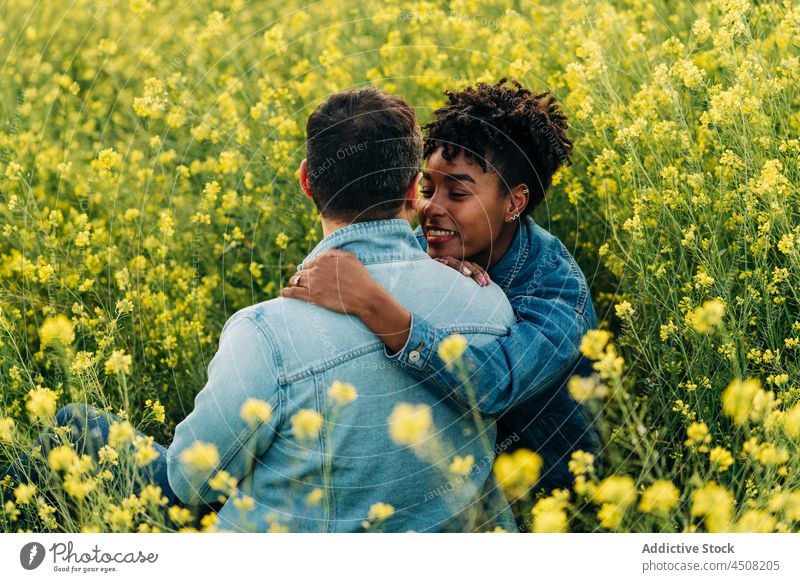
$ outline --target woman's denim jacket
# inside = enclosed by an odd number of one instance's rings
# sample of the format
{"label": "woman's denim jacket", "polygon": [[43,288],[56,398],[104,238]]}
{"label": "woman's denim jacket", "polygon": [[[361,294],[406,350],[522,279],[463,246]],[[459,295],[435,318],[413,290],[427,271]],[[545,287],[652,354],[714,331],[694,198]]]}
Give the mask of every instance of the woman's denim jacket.
{"label": "woman's denim jacket", "polygon": [[[574,374],[587,375],[591,373],[591,363],[580,354],[579,345],[586,331],[597,327],[597,318],[583,273],[562,242],[525,215],[508,250],[489,271],[490,277],[506,294],[516,314],[516,324],[510,328],[510,333],[489,344],[469,346],[463,355],[474,378],[470,383],[480,412],[496,416],[498,423],[498,440],[515,443],[512,448],[524,447],[539,451],[545,462],[539,486],[544,489],[569,486],[572,480],[566,466],[571,454],[576,449],[597,452],[597,436],[585,409],[571,398],[567,390],[567,381]],[[447,334],[412,310],[412,330],[404,349],[390,356],[421,380],[464,404],[468,403],[467,389],[455,370],[449,370],[437,353],[440,344]],[[422,248],[428,248],[422,233],[418,227],[415,233]]]}

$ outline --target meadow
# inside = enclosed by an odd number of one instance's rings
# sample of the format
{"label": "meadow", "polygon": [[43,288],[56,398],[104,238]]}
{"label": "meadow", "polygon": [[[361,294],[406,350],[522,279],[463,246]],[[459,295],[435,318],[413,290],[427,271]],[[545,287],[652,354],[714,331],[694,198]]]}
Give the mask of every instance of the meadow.
{"label": "meadow", "polygon": [[[582,342],[583,353],[595,361],[596,379],[571,383],[571,392],[595,412],[603,441],[602,462],[577,453],[571,463],[574,487],[517,501],[533,531],[800,531],[800,106],[800,7],[795,2],[616,0],[414,2],[403,0],[337,2],[80,0],[55,5],[35,0],[6,0],[0,11],[0,465],[27,449],[63,403],[82,401],[108,408],[129,421],[97,464],[65,449],[49,460],[54,477],[39,487],[0,487],[0,531],[191,531],[208,528],[213,520],[167,504],[153,487],[133,494],[131,480],[114,480],[109,467],[143,467],[152,461],[152,441],[135,438],[133,454],[123,453],[132,426],[165,444],[201,389],[223,324],[237,309],[274,297],[322,235],[317,215],[297,184],[307,117],[327,94],[370,83],[407,98],[425,124],[450,89],[512,77],[533,90],[550,90],[564,107],[575,143],[573,165],[561,171],[534,219],[561,239],[585,272],[601,325]],[[499,458],[495,471],[510,491],[526,491],[537,477],[524,454]],[[369,518],[377,522],[392,509],[378,506]],[[236,487],[220,477],[221,496]]]}

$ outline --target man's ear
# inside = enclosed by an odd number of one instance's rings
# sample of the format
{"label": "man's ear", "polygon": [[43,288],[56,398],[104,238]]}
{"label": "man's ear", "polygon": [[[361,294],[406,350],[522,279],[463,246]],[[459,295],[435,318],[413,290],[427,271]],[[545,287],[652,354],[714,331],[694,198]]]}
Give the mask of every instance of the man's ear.
{"label": "man's ear", "polygon": [[308,178],[307,164],[307,160],[303,159],[300,165],[299,172],[299,177],[301,188],[306,196],[309,200],[314,201],[310,188]]}
{"label": "man's ear", "polygon": [[410,184],[409,188],[405,194],[404,209],[415,210],[417,201],[419,197],[419,185],[422,178],[422,172],[418,172]]}

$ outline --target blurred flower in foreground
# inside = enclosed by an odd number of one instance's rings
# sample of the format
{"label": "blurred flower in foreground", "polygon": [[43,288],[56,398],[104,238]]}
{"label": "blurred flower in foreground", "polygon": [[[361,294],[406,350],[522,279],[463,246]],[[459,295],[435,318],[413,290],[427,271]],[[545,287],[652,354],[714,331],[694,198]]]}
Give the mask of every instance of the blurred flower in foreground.
{"label": "blurred flower in foreground", "polygon": [[69,318],[62,314],[60,314],[52,318],[45,319],[39,331],[40,339],[42,347],[57,345],[70,346],[74,340],[74,336],[73,325]]}
{"label": "blurred flower in foreground", "polygon": [[454,363],[462,356],[468,345],[465,337],[457,333],[449,336],[442,341],[438,349],[438,355],[445,363],[448,368],[451,368]]}
{"label": "blurred flower in foreground", "polygon": [[424,404],[414,405],[406,403],[397,403],[388,419],[390,436],[396,444],[412,446],[418,445],[428,436],[433,424],[432,413],[430,407]]}

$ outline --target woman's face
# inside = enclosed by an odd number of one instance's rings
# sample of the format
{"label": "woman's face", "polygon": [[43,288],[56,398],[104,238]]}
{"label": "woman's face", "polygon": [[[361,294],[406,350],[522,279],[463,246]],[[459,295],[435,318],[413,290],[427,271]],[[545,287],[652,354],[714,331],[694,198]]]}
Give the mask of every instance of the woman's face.
{"label": "woman's face", "polygon": [[487,268],[499,260],[512,240],[518,221],[507,223],[505,219],[513,204],[511,197],[504,195],[499,175],[493,172],[484,172],[475,160],[465,158],[462,150],[451,162],[442,158],[442,148],[438,148],[427,160],[421,183],[421,196],[417,203],[418,219],[428,245],[428,254],[433,258],[449,255],[461,259],[471,260]]}

